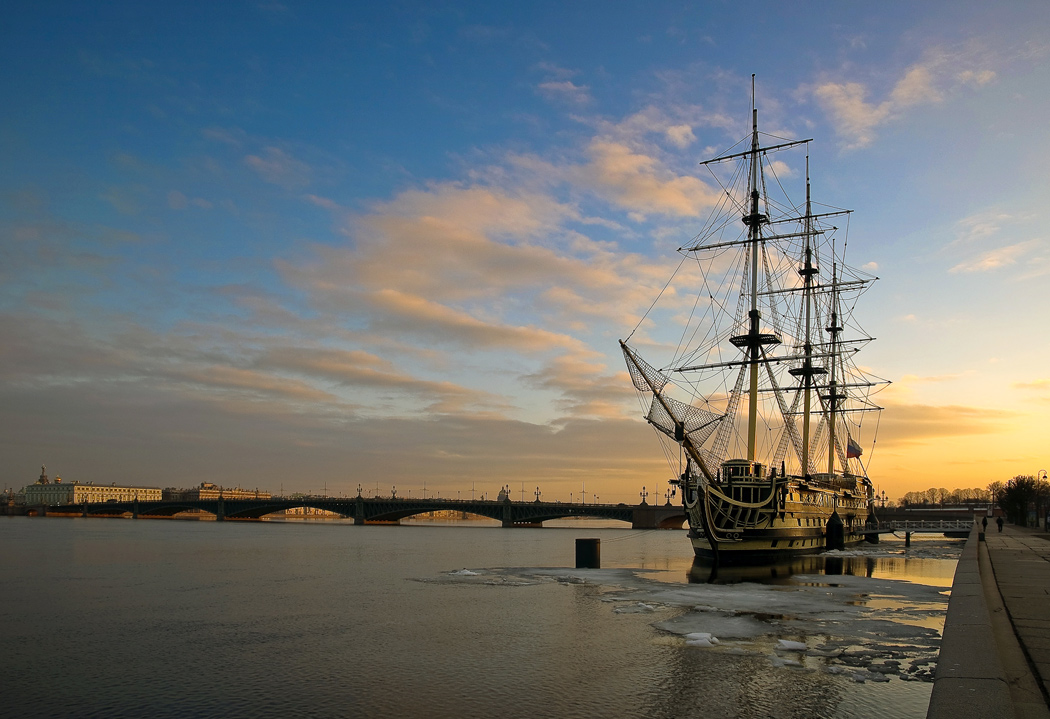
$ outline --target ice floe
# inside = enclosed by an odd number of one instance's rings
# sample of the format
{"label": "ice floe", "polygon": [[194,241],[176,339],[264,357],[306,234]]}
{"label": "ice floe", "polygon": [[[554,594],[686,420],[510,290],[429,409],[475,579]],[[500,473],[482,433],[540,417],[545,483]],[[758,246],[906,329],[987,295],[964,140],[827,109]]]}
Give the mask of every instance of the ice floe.
{"label": "ice floe", "polygon": [[629,569],[507,568],[449,572],[447,577],[455,582],[483,579],[484,583],[507,585],[545,583],[599,587],[595,600],[612,604],[613,613],[626,615],[653,614],[652,627],[679,638],[682,647],[767,659],[771,666],[790,671],[822,671],[858,682],[886,682],[893,676],[906,681],[931,681],[948,597],[943,587],[896,579],[846,574],[797,574],[774,583],[742,582],[734,584],[674,583],[653,579],[646,571]]}
{"label": "ice floe", "polygon": [[711,634],[706,632],[696,632],[685,635],[686,645],[698,647],[712,647],[720,644],[719,640]]}

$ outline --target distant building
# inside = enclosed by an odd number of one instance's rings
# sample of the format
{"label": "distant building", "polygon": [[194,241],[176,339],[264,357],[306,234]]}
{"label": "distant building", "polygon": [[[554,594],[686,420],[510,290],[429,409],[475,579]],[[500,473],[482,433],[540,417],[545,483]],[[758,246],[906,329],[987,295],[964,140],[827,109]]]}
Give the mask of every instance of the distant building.
{"label": "distant building", "polygon": [[169,488],[164,490],[164,499],[176,501],[195,500],[208,500],[221,498],[228,499],[271,499],[271,493],[257,490],[247,490],[239,487],[229,488],[216,485],[212,483],[202,482],[198,487],[187,489],[179,489]]}
{"label": "distant building", "polygon": [[46,468],[42,466],[40,476],[36,482],[23,488],[21,493],[26,505],[56,505],[79,504],[93,502],[122,501],[154,501],[162,499],[162,492],[160,488],[152,487],[120,486],[115,483],[108,485],[82,484],[76,481],[64,483],[57,475],[54,481],[50,481],[46,472]]}
{"label": "distant building", "polygon": [[287,518],[340,518],[344,516],[337,512],[311,507],[300,506],[283,510],[274,514],[282,515]]}

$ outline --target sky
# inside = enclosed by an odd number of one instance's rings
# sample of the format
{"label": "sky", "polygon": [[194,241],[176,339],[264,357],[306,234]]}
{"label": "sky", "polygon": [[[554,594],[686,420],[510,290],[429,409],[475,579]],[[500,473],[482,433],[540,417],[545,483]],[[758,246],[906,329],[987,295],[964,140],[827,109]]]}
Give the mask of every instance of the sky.
{"label": "sky", "polygon": [[[633,329],[681,260],[675,250],[696,235],[717,194],[699,163],[748,135],[752,73],[762,129],[783,138],[809,139],[814,192],[831,205],[850,208],[850,257],[879,276],[858,314],[876,340],[856,361],[893,384],[878,396],[883,407],[877,443],[866,457],[872,482],[891,497],[931,487],[977,487],[1050,468],[1050,237],[1047,233],[1050,153],[1050,4],[1034,2],[736,2],[32,3],[15,0],[0,27],[0,488],[34,482],[42,464],[68,481],[186,487],[201,483],[333,495],[373,492],[452,497],[510,486],[515,497],[637,503],[642,488],[661,496],[671,475],[654,431],[642,420],[617,342]],[[794,157],[784,176],[805,172]]]}

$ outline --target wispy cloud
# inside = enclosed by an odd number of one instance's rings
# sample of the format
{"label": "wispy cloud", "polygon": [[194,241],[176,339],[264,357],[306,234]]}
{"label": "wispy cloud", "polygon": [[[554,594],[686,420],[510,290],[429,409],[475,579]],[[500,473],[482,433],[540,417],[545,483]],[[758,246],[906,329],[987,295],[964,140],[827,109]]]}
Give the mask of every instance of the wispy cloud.
{"label": "wispy cloud", "polygon": [[996,208],[992,208],[966,217],[957,223],[955,239],[946,245],[943,251],[954,258],[961,255],[962,259],[951,266],[949,273],[967,273],[988,272],[1016,266],[1020,267],[1019,278],[1037,277],[1050,272],[1050,243],[1040,237],[1016,241],[1018,235],[1030,234],[1034,230],[1029,227],[1039,219],[1034,216],[1016,216]]}
{"label": "wispy cloud", "polygon": [[973,88],[986,85],[996,80],[996,72],[990,65],[996,61],[982,49],[971,45],[957,48],[938,47],[928,50],[920,61],[905,69],[880,101],[868,99],[873,92],[864,83],[853,81],[824,81],[810,87],[809,91],[832,120],[847,149],[866,147],[875,141],[877,128],[903,116],[909,108],[942,102],[948,96],[964,87]]}
{"label": "wispy cloud", "polygon": [[565,102],[573,105],[582,106],[591,102],[590,88],[585,85],[578,85],[570,80],[562,80],[560,81],[546,81],[537,85],[538,91],[548,99]]}
{"label": "wispy cloud", "polygon": [[1039,378],[1024,382],[1016,382],[1011,384],[1011,388],[1018,390],[1032,397],[1037,401],[1041,402],[1050,403],[1050,378]]}
{"label": "wispy cloud", "polygon": [[878,443],[880,447],[885,448],[919,444],[941,438],[999,434],[1013,430],[1016,413],[979,407],[952,405],[939,406],[914,404],[897,404],[887,402],[880,425]]}
{"label": "wispy cloud", "polygon": [[285,151],[273,146],[264,148],[261,155],[252,154],[245,157],[244,161],[246,165],[260,175],[266,181],[290,189],[310,184],[312,171],[307,164],[295,158]]}
{"label": "wispy cloud", "polygon": [[1040,243],[1033,241],[1026,241],[989,250],[981,253],[977,256],[966,260],[955,265],[949,271],[953,273],[962,273],[985,272],[1001,269],[1015,264]]}

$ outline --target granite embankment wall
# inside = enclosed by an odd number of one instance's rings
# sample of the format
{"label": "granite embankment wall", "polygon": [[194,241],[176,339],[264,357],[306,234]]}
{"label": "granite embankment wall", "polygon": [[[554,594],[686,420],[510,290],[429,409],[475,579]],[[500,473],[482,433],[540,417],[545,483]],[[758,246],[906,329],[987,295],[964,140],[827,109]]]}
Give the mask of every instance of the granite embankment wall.
{"label": "granite embankment wall", "polygon": [[[1039,690],[1036,676],[1022,648],[997,584],[992,558],[976,524],[965,545],[956,570],[944,626],[938,664],[927,719],[982,719],[995,718],[1047,719],[1050,715],[1045,698]],[[1013,561],[1001,556],[1000,562]]]}

